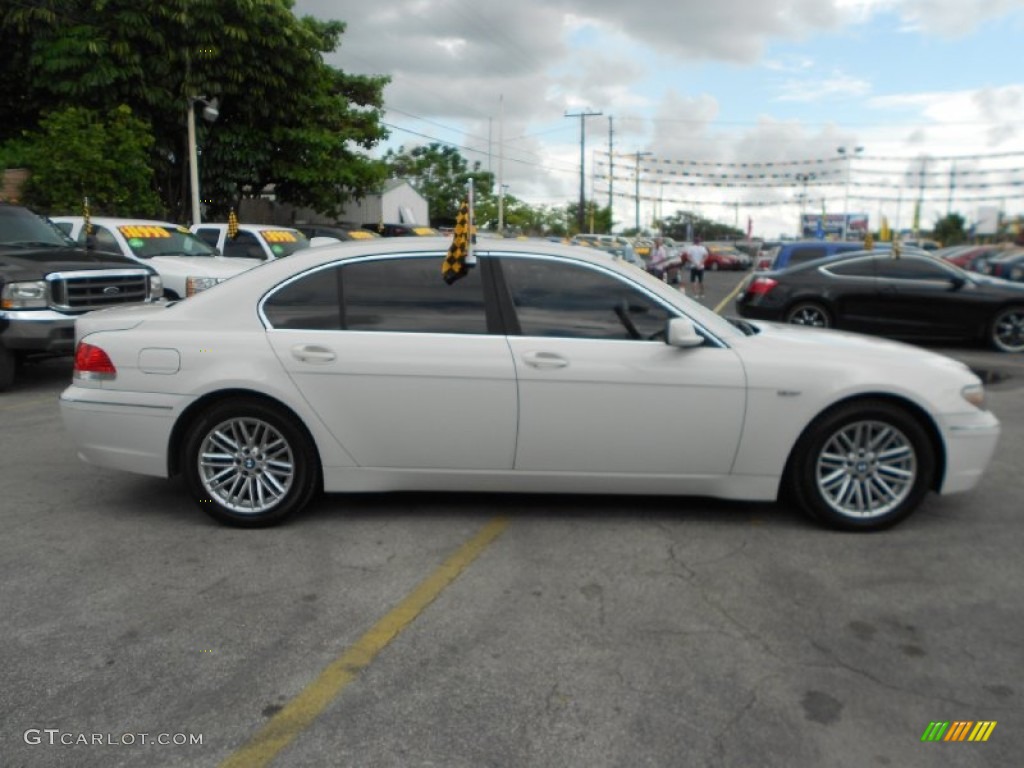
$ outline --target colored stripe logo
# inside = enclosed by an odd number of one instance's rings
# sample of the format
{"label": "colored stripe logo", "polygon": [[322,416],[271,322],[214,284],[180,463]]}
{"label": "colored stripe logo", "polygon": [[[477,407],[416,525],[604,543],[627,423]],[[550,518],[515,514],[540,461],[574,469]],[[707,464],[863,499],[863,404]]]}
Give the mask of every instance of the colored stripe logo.
{"label": "colored stripe logo", "polygon": [[997,724],[997,721],[931,721],[921,737],[921,742],[936,742],[940,741],[953,742],[969,741],[974,742],[984,742],[988,740]]}

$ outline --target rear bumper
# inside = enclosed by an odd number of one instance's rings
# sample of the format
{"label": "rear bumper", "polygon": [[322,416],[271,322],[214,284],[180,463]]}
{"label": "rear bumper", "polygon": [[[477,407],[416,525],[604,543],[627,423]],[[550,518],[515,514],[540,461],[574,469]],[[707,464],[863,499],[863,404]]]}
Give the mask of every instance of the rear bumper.
{"label": "rear bumper", "polygon": [[104,390],[71,385],[61,394],[60,401],[62,420],[82,460],[94,465],[146,475],[165,477],[169,475],[168,448],[175,419],[191,399],[179,396]]}

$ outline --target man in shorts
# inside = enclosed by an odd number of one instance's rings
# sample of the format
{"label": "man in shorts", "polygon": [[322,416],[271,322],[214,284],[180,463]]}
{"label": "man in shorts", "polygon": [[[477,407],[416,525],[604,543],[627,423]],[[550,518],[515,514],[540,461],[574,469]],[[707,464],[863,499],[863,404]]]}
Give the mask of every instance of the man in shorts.
{"label": "man in shorts", "polygon": [[704,298],[704,274],[705,262],[709,255],[707,248],[702,245],[701,237],[695,237],[693,243],[685,248],[684,252],[686,262],[689,266],[690,270],[690,281],[697,298]]}

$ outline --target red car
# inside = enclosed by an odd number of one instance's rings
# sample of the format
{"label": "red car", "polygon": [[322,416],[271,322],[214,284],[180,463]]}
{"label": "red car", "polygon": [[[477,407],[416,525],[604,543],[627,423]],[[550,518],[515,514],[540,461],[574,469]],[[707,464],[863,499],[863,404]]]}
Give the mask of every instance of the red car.
{"label": "red car", "polygon": [[723,270],[746,270],[751,264],[751,257],[731,245],[715,243],[705,243],[709,255],[705,262],[705,269],[714,271]]}

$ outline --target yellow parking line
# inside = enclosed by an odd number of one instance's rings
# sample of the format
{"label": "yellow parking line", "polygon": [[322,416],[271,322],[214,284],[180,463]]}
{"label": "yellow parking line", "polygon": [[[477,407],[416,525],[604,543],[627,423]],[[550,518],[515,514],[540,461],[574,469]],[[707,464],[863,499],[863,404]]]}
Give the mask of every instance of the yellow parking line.
{"label": "yellow parking line", "polygon": [[491,521],[475,536],[466,542],[353,645],[327,666],[314,681],[295,697],[262,728],[251,740],[221,763],[221,768],[264,768],[305,729],[309,726],[357,675],[374,660],[375,656],[420,615],[502,532],[508,525],[507,519],[499,517]]}
{"label": "yellow parking line", "polygon": [[745,275],[739,282],[729,295],[722,300],[714,309],[715,314],[721,314],[721,311],[727,306],[730,301],[732,301],[742,288],[749,276],[750,275]]}

